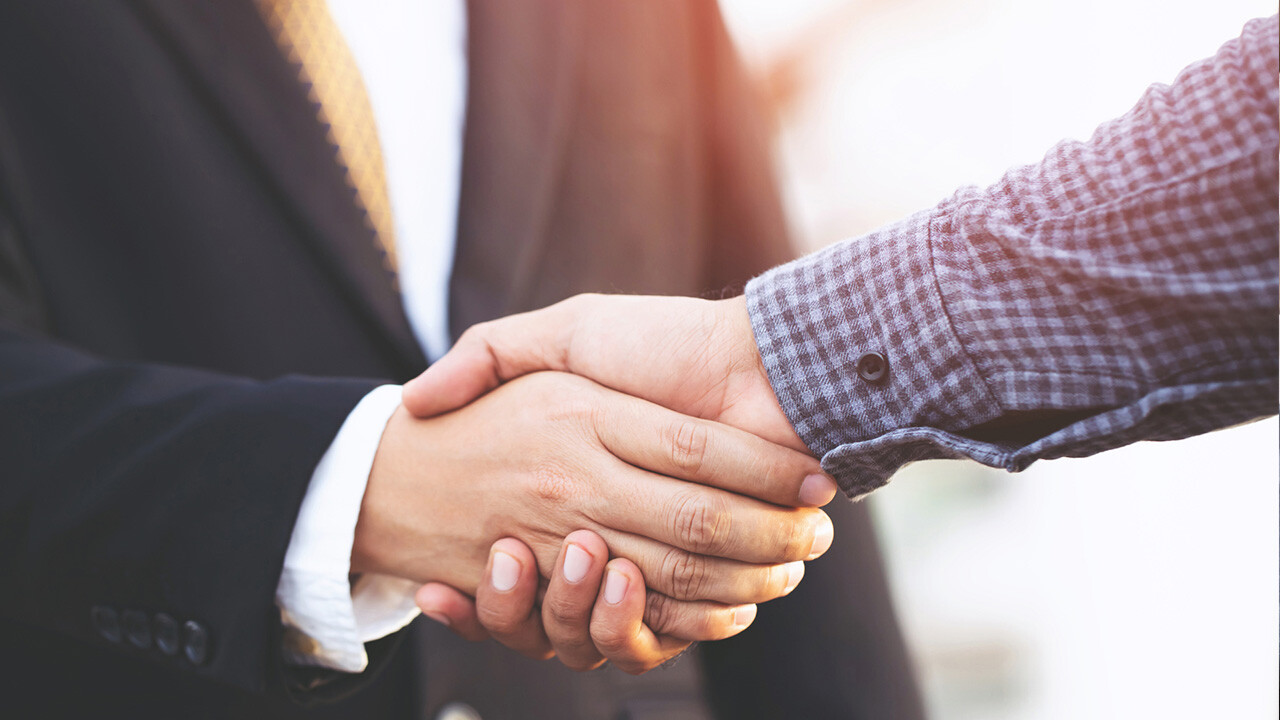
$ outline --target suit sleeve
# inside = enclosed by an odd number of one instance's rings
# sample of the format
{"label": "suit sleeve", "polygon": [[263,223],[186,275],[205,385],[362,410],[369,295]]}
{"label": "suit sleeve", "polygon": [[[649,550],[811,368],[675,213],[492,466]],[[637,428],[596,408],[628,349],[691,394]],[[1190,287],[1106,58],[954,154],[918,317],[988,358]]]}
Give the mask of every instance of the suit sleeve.
{"label": "suit sleeve", "polygon": [[362,673],[370,664],[366,644],[399,631],[420,614],[413,598],[420,582],[376,573],[362,573],[357,581],[351,581],[351,562],[354,534],[371,469],[387,423],[400,404],[402,389],[399,385],[383,385],[364,397],[345,420],[317,465],[300,508],[286,553],[275,599],[284,625],[283,655],[290,665],[331,669],[348,673]]}
{"label": "suit sleeve", "polygon": [[[250,690],[263,690],[279,662],[279,614],[273,600],[291,530],[313,469],[352,407],[375,386],[375,382],[288,377],[263,383],[176,367],[104,361],[7,325],[0,324],[0,585],[0,612],[15,620]],[[193,662],[182,650],[170,654],[161,648],[157,615],[173,618],[183,644],[188,621],[205,630],[204,655]],[[151,630],[146,643],[130,641],[140,620]]]}
{"label": "suit sleeve", "polygon": [[859,239],[847,241],[759,276],[748,285],[748,303],[756,338],[772,384],[794,427],[852,498],[876,490],[901,465],[925,458],[968,458],[1016,472],[1039,458],[1079,457],[1140,440],[1175,439],[1275,414],[1277,389],[1277,19],[1254,20],[1215,56],[1184,69],[1172,86],[1154,85],[1128,114],[1102,125],[1088,142],[1065,142],[1052,149],[1040,164],[1014,169],[985,191],[967,187],[936,207]]}

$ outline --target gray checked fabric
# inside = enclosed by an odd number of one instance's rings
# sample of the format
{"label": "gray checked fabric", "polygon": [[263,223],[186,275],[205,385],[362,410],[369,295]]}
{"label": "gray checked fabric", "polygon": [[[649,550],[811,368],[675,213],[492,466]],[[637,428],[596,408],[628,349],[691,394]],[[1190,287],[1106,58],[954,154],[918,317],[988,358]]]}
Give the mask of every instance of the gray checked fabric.
{"label": "gray checked fabric", "polygon": [[[1042,458],[1085,456],[1132,442],[1180,438],[1274,414],[1277,410],[1278,203],[1278,21],[1276,17],[1252,21],[1213,57],[1186,68],[1171,86],[1153,85],[1128,114],[1100,126],[1088,142],[1062,142],[1037,165],[1015,168],[989,189],[965,188],[929,211],[774,269],[748,284],[747,299],[756,338],[773,387],[797,431],[851,498],[866,495],[908,462],[931,458],[967,458],[1015,472]],[[966,429],[1023,411],[1067,411],[1084,418],[1032,441],[966,438]],[[877,367],[869,352],[885,357],[887,367]]]}

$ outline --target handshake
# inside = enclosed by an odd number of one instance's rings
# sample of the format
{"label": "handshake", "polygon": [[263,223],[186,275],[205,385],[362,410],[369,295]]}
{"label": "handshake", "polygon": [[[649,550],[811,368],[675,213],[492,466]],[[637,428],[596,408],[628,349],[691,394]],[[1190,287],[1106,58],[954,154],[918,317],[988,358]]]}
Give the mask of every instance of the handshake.
{"label": "handshake", "polygon": [[557,657],[570,668],[584,670],[608,661],[631,673],[645,672],[681,652],[693,641],[727,638],[752,624],[758,604],[790,593],[804,576],[804,563],[829,549],[834,535],[831,521],[818,507],[830,502],[838,490],[795,433],[774,395],[756,346],[744,297],[726,300],[582,295],[541,310],[482,324],[468,330],[449,354],[404,387],[402,405],[390,419],[376,454],[356,529],[351,571],[381,573],[423,583],[414,598],[423,612],[468,639],[493,638],[531,658]]}

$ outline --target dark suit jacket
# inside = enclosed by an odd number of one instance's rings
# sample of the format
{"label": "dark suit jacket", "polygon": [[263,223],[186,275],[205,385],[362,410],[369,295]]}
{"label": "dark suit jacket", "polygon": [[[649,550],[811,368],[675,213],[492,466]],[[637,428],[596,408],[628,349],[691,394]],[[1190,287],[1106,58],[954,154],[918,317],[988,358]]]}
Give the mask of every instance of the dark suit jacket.
{"label": "dark suit jacket", "polygon": [[[464,699],[489,717],[671,717],[713,709],[723,717],[916,717],[920,712],[865,512],[836,505],[837,544],[793,596],[764,607],[752,631],[636,680],[611,671],[575,675],[553,663],[533,663],[492,644],[469,645],[427,622],[371,646],[376,671],[353,677],[291,671],[278,660],[279,618],[272,598],[294,519],[314,466],[353,404],[380,381],[409,379],[426,364],[306,95],[247,0],[45,0],[0,4],[0,648],[9,669],[0,677],[0,714],[22,717],[409,717]],[[588,291],[698,294],[731,288],[789,255],[762,124],[713,3],[574,0],[553,3],[476,0],[470,4],[469,89],[456,264],[451,289],[452,329]],[[338,703],[304,709],[296,703],[345,695]],[[111,633],[103,613],[124,619],[121,632]],[[205,632],[194,663],[184,651]]]}

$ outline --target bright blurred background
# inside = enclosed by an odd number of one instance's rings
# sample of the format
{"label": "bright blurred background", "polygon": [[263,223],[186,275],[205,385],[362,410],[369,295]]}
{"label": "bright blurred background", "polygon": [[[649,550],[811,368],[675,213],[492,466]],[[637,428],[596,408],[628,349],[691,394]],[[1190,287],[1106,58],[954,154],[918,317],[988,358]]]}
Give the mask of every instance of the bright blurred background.
{"label": "bright blurred background", "polygon": [[[1044,462],[1017,476],[958,461],[910,466],[870,500],[888,556],[896,599],[932,715],[937,720],[1200,718],[1277,718],[1280,690],[1278,427],[1274,419],[1177,443],[1144,443],[1089,459]],[[797,237],[807,250],[861,233],[938,202],[961,184],[989,184],[1011,165],[1034,162],[1060,138],[1086,139],[1098,123],[1127,111],[1151,82],[1171,82],[1181,67],[1212,54],[1251,18],[1275,14],[1275,0],[1022,0],[721,0],[732,31],[777,112],[780,162]]]}

